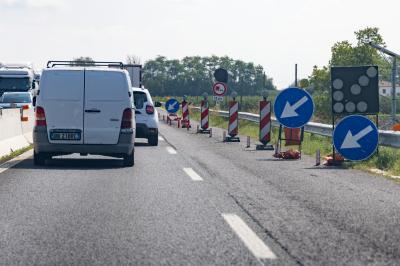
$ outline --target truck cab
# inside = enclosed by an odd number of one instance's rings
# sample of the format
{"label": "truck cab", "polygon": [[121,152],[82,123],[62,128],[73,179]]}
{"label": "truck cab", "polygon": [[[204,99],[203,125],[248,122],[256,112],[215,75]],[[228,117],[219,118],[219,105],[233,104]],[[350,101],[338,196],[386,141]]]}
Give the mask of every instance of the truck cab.
{"label": "truck cab", "polygon": [[35,95],[34,91],[38,88],[38,84],[35,78],[35,73],[33,69],[31,64],[17,64],[4,64],[0,65],[0,97],[5,92],[26,92],[30,91]]}

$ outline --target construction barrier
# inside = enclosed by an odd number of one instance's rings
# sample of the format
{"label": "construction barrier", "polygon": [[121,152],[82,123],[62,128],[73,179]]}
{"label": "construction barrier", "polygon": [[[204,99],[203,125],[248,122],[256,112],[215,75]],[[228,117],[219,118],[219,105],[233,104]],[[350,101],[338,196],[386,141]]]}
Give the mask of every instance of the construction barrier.
{"label": "construction barrier", "polygon": [[176,114],[174,113],[172,113],[167,115],[167,124],[172,125],[172,122],[177,122],[177,127],[180,128],[181,124],[181,117],[180,117]]}
{"label": "construction barrier", "polygon": [[211,130],[209,127],[209,105],[207,100],[203,100],[201,101],[200,114],[200,126],[197,131],[199,133],[206,133],[212,135]]}
{"label": "construction barrier", "polygon": [[271,122],[271,103],[268,101],[260,101],[260,122],[259,127],[260,125],[259,140],[260,142],[265,145],[271,141],[271,127],[272,129]]}
{"label": "construction barrier", "polygon": [[231,142],[238,142],[241,140],[237,137],[238,133],[238,117],[239,119],[238,113],[239,105],[237,101],[233,100],[229,102],[229,117],[228,132],[228,136],[226,137],[226,141]]}
{"label": "construction barrier", "polygon": [[262,100],[264,101],[260,101],[259,108],[260,117],[259,126],[259,141],[263,144],[261,145],[257,145],[256,148],[258,150],[272,150],[274,149],[272,145],[268,145],[268,144],[271,140],[271,131],[272,127],[271,116],[271,102],[266,100]]}
{"label": "construction barrier", "polygon": [[183,100],[181,104],[182,106],[182,128],[190,128],[190,120],[189,113],[188,102],[185,100]]}

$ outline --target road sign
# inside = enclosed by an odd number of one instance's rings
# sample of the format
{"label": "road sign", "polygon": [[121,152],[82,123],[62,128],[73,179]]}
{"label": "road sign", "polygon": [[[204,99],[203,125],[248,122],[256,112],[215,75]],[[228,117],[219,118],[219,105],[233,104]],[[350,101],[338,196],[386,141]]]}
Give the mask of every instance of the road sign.
{"label": "road sign", "polygon": [[168,100],[165,104],[166,111],[169,113],[176,113],[179,109],[180,105],[178,101],[175,99],[172,98]]}
{"label": "road sign", "polygon": [[218,82],[213,85],[213,92],[215,96],[224,96],[227,92],[228,89],[226,84],[221,82]]}
{"label": "road sign", "polygon": [[335,128],[333,135],[333,141],[335,149],[346,159],[354,161],[360,161],[368,159],[377,149],[379,140],[379,133],[377,127],[371,120],[364,116],[358,115],[351,115],[343,118]]}
{"label": "road sign", "polygon": [[215,79],[219,82],[226,83],[228,82],[228,74],[227,70],[223,69],[224,68],[220,68],[216,70],[215,69],[214,75]]}
{"label": "road sign", "polygon": [[332,113],[336,115],[357,114],[375,114],[379,113],[379,72],[377,66],[364,66],[360,67],[331,67],[332,107]]}
{"label": "road sign", "polygon": [[293,87],[284,90],[277,96],[275,100],[274,109],[275,115],[278,121],[284,126],[290,128],[298,128],[302,127],[309,122],[313,114],[314,110],[314,104],[312,98],[309,93],[302,89]]}
{"label": "road sign", "polygon": [[223,96],[213,96],[213,100],[216,102],[223,102],[224,98]]}

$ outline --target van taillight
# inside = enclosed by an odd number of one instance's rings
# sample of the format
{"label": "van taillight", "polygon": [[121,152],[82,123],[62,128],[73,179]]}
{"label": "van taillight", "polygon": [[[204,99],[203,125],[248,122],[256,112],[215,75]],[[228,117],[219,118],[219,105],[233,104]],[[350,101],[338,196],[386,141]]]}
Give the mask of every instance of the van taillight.
{"label": "van taillight", "polygon": [[132,114],[133,116],[132,109],[130,108],[126,108],[123,113],[121,125],[121,129],[133,128],[132,127]]}
{"label": "van taillight", "polygon": [[36,107],[35,114],[35,125],[38,126],[47,126],[45,114],[43,107]]}
{"label": "van taillight", "polygon": [[147,105],[146,108],[146,113],[149,114],[153,114],[154,112],[154,107],[151,105]]}

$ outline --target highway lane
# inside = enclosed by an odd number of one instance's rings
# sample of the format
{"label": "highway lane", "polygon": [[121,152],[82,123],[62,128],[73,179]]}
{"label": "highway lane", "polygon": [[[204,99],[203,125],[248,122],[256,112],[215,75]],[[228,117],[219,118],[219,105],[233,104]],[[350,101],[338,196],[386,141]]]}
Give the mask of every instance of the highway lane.
{"label": "highway lane", "polygon": [[222,130],[214,129],[214,136],[211,140],[207,135],[200,135],[175,129],[167,129],[166,133],[167,139],[176,144],[177,149],[189,160],[212,176],[209,182],[223,194],[229,195],[276,244],[286,251],[288,256],[303,264],[320,265],[346,265],[353,264],[396,265],[400,264],[400,248],[398,244],[400,240],[400,188],[398,183],[360,171],[319,167],[314,167],[314,159],[306,156],[300,161],[282,161],[273,159],[271,151],[255,151],[254,145],[249,149],[245,149],[245,143],[222,143]]}
{"label": "highway lane", "polygon": [[[159,147],[151,147],[140,143],[136,148],[136,164],[134,168],[123,168],[120,161],[101,157],[91,157],[82,159],[76,156],[64,156],[53,161],[44,167],[34,167],[31,158],[0,174],[0,265],[17,265],[38,264],[43,265],[66,264],[86,265],[90,264],[113,265],[119,264],[212,265],[227,265],[231,264],[246,265],[277,265],[279,255],[279,262],[291,265],[296,264],[272,241],[268,243],[268,238],[252,220],[228,197],[205,184],[209,176],[192,165],[178,151],[172,154],[167,151],[173,149],[166,141],[160,141]],[[248,226],[245,239],[241,239],[240,230]],[[255,235],[249,238],[249,231]]]}
{"label": "highway lane", "polygon": [[399,185],[383,178],[352,170],[314,168],[312,158],[289,162],[275,161],[269,152],[246,149],[244,143],[221,143],[222,131],[214,130],[214,138],[161,124],[160,131],[164,139],[157,148],[141,144],[136,147],[136,164],[134,168],[122,168],[119,160],[106,160],[101,157],[80,158],[75,156],[67,156],[41,168],[34,167],[31,159],[25,160],[11,169],[0,173],[0,264],[105,264],[224,265],[343,265],[356,264],[395,265],[400,263],[400,211]]}

